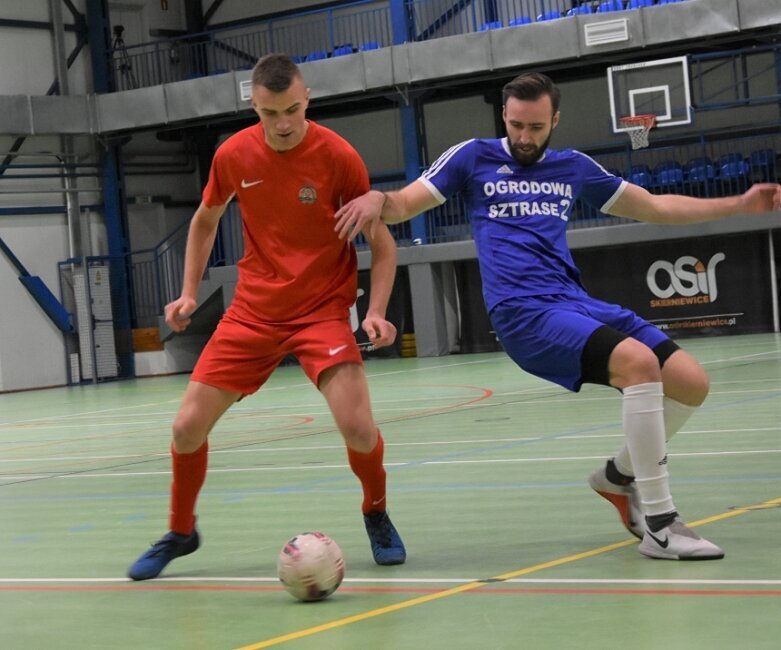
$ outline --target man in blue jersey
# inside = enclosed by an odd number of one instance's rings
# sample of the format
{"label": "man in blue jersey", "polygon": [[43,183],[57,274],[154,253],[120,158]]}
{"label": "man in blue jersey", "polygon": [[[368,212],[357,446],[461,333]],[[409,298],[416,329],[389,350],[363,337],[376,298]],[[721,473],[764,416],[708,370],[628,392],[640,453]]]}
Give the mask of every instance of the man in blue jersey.
{"label": "man in blue jersey", "polygon": [[551,135],[559,120],[560,91],[546,75],[525,72],[503,88],[503,119],[508,136],[502,139],[470,139],[449,149],[417,180],[397,192],[372,191],[345,205],[335,214],[339,236],[351,238],[374,219],[396,224],[443,203],[449,195],[460,192],[467,202],[482,276],[484,298],[494,329],[508,355],[524,370],[577,392],[584,382],[613,386],[623,392],[624,447],[589,478],[590,487],[617,507],[625,528],[642,540],[638,550],[644,555],[659,559],[702,560],[723,558],[723,551],[688,528],[679,518],[670,493],[667,468],[666,441],[680,429],[705,398],[709,388],[708,376],[698,362],[659,330],[629,310],[589,297],[582,285],[566,241],[566,225],[575,200],[580,199],[608,214],[656,223],[685,224],[777,210],[781,207],[781,185],[759,183],[740,196],[706,199],[677,195],[656,195],[611,174],[586,155],[572,149],[548,150]]}

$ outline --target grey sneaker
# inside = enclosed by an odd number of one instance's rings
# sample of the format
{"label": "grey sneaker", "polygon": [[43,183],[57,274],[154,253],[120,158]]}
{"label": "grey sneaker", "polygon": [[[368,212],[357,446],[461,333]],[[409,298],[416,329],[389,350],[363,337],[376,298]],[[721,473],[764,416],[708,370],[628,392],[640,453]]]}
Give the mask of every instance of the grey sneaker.
{"label": "grey sneaker", "polygon": [[646,531],[642,541],[638,547],[639,552],[648,557],[656,559],[685,560],[707,560],[720,559],[724,557],[724,552],[716,545],[702,538],[684,524],[680,519],[676,518],[670,525],[656,532]]}
{"label": "grey sneaker", "polygon": [[608,501],[617,509],[622,523],[629,532],[639,539],[643,539],[645,532],[645,519],[643,515],[639,496],[634,481],[624,485],[617,485],[607,480],[605,463],[589,477],[589,484],[591,488]]}

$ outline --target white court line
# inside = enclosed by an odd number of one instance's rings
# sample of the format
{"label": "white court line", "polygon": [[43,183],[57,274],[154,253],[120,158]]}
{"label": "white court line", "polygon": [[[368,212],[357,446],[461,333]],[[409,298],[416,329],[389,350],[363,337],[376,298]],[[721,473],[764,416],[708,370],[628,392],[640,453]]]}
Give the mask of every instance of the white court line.
{"label": "white court line", "polygon": [[702,365],[725,362],[739,361],[751,359],[758,357],[762,357],[767,356],[771,359],[776,358],[780,355],[778,350],[771,350],[750,354],[742,355],[725,359],[718,359],[699,363]]}
{"label": "white court line", "polygon": [[[401,467],[411,465],[425,466],[448,465],[495,464],[519,463],[604,460],[604,454],[592,456],[542,457],[495,459],[466,459],[435,461],[386,462],[385,467]],[[108,478],[152,476],[169,476],[171,471],[124,472],[106,473],[89,473],[90,469],[79,473],[71,474],[17,475],[0,475],[0,481],[28,480],[45,478],[59,479]],[[236,468],[210,468],[209,473],[236,473],[277,471],[307,471],[321,469],[337,469],[341,470],[349,468],[348,464],[325,465],[314,464],[312,465]],[[781,453],[781,449],[763,449],[761,450],[748,450],[671,453],[667,455],[675,458],[709,456],[732,456]]]}
{"label": "white court line", "polygon": [[[26,458],[0,458],[0,463],[22,463],[100,460],[150,460],[156,457],[163,459],[170,458],[170,452],[152,453],[144,453],[130,454],[67,456]],[[475,439],[394,443],[385,441],[385,447],[432,447],[450,445],[486,444],[525,442],[533,442],[545,439],[538,436],[533,437],[516,437],[492,439]],[[294,447],[273,447],[226,449],[210,449],[209,454],[261,454],[285,452],[344,450],[344,444],[331,445],[304,446]],[[778,432],[779,427],[760,427],[756,428],[718,429],[695,430],[679,432],[677,436],[729,433]],[[591,439],[624,438],[624,433],[563,435],[549,439],[555,442],[565,442],[571,440]]]}
{"label": "white court line", "polygon": [[[745,580],[729,579],[725,580],[703,579],[613,579],[521,578],[510,578],[496,584],[544,584],[613,585],[672,585],[745,586],[781,586],[781,580],[763,580],[751,579]],[[346,577],[342,582],[357,584],[454,584],[478,582],[483,578],[354,578]],[[77,584],[134,583],[126,577],[109,578],[0,578],[0,584]],[[155,579],[155,583],[279,583],[279,578],[274,576],[260,576],[258,577],[162,577]]]}

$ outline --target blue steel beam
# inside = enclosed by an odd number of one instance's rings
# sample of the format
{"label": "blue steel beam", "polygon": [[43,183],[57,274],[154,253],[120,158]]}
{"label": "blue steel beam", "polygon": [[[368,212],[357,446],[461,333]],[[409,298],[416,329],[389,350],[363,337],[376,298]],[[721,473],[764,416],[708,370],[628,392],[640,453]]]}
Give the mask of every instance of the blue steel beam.
{"label": "blue steel beam", "polygon": [[[103,213],[107,238],[108,254],[111,259],[111,289],[115,307],[114,314],[115,330],[130,330],[131,325],[130,297],[131,293],[130,281],[125,262],[129,247],[127,236],[127,217],[124,191],[125,187],[120,156],[121,147],[117,144],[109,144],[104,152],[101,160],[103,196]],[[93,76],[93,85],[96,93],[105,93],[113,90],[113,78],[109,73],[108,58],[107,54],[111,47],[110,24],[107,0],[85,0]],[[123,376],[134,376],[132,354],[123,370]]]}
{"label": "blue steel beam", "polygon": [[52,322],[62,331],[68,333],[74,331],[71,315],[48,288],[40,277],[32,276],[3,240],[0,237],[0,249],[6,256],[19,274],[18,278],[31,296],[39,305]]}

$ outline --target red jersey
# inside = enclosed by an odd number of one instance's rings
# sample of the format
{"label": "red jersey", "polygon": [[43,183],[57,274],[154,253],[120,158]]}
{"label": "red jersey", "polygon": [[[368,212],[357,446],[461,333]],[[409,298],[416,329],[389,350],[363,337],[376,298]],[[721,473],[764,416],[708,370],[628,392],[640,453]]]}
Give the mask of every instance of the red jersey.
{"label": "red jersey", "polygon": [[306,134],[298,145],[285,152],[273,151],[266,142],[261,122],[238,132],[226,140],[216,151],[203,195],[203,202],[210,207],[227,203],[235,195],[238,199],[243,225],[245,252],[238,264],[239,278],[234,297],[229,310],[234,318],[250,321],[295,323],[346,317],[357,293],[357,258],[353,244],[338,238],[333,217],[339,206],[369,191],[368,171],[360,157],[351,145],[333,131],[309,121]]}

